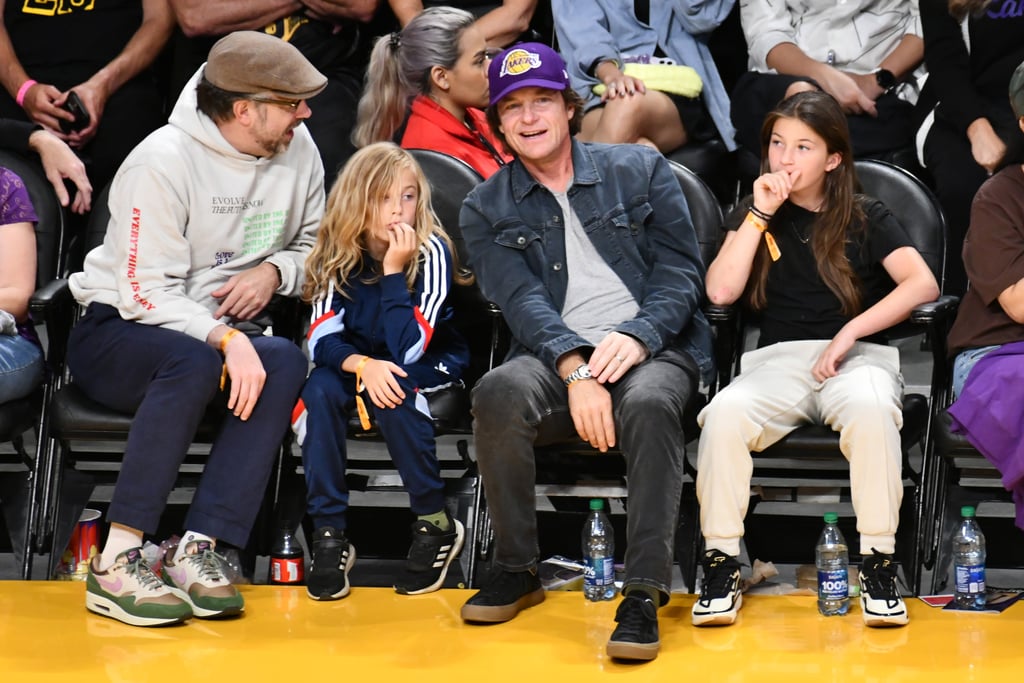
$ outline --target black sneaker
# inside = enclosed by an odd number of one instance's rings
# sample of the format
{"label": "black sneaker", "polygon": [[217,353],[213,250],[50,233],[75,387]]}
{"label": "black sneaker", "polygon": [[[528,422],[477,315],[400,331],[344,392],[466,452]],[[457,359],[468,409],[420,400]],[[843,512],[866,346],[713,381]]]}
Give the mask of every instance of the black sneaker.
{"label": "black sneaker", "polygon": [[902,626],[908,623],[908,614],[906,606],[897,588],[897,566],[893,555],[883,554],[872,548],[872,555],[863,559],[859,574],[861,593],[860,598],[864,623],[870,627],[881,627]]}
{"label": "black sneaker", "polygon": [[321,527],[314,532],[312,548],[313,556],[307,580],[307,593],[311,599],[323,601],[341,599],[350,593],[348,574],[356,559],[356,552],[354,546],[348,542],[343,533],[331,527]]}
{"label": "black sneaker", "polygon": [[523,571],[511,572],[500,570],[490,577],[487,584],[464,604],[461,610],[461,618],[467,622],[499,623],[510,620],[523,610],[542,603],[546,596],[535,568]]}
{"label": "black sneaker", "polygon": [[701,592],[692,609],[692,622],[695,626],[718,625],[729,625],[735,622],[738,611],[742,605],[742,595],[740,588],[741,564],[736,558],[716,549],[707,550],[702,559],[704,574]]}
{"label": "black sneaker", "polygon": [[641,592],[633,592],[624,597],[617,610],[615,620],[618,624],[607,643],[606,650],[608,656],[618,659],[647,661],[656,658],[660,647],[658,628],[657,608],[649,596]]}
{"label": "black sneaker", "polygon": [[458,556],[463,544],[465,532],[463,524],[448,515],[449,531],[443,531],[435,525],[419,519],[412,526],[413,537],[403,574],[394,585],[394,589],[400,594],[409,595],[423,594],[438,590],[442,586],[451,562]]}

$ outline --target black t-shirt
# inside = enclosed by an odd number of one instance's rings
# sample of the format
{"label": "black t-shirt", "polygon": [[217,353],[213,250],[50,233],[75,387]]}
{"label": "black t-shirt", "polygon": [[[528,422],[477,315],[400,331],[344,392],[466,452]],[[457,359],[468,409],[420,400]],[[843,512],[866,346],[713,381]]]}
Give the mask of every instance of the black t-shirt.
{"label": "black t-shirt", "polygon": [[[788,202],[780,208],[772,222],[772,231],[782,256],[770,266],[766,290],[767,306],[760,313],[760,347],[783,341],[818,339],[831,339],[851,318],[842,313],[840,301],[819,276],[809,237],[815,214]],[[901,224],[880,201],[863,197],[862,204],[866,217],[865,230],[849,230],[846,254],[859,280],[862,295],[861,310],[866,310],[890,292],[895,285],[880,262],[895,249],[913,245]],[[745,211],[737,217],[742,222]]]}
{"label": "black t-shirt", "polygon": [[10,36],[16,55],[29,74],[38,80],[51,83],[63,89],[85,81],[116,57],[122,51],[142,23],[142,0],[92,0],[87,3],[74,3],[69,0],[55,0],[49,3],[38,0],[7,0],[4,9],[4,24]]}

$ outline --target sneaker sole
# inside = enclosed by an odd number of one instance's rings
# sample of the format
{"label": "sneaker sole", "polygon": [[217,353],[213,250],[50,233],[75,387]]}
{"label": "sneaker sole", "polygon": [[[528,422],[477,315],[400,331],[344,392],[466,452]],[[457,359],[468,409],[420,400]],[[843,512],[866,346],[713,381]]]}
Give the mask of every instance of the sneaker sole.
{"label": "sneaker sole", "polygon": [[463,621],[469,622],[492,623],[500,623],[508,621],[515,617],[521,611],[542,603],[545,599],[545,592],[543,588],[538,589],[525,595],[512,604],[497,606],[489,606],[464,604],[460,613]]}
{"label": "sneaker sole", "polygon": [[324,593],[318,594],[311,593],[307,585],[307,595],[312,599],[318,601],[329,601],[341,599],[349,595],[351,588],[348,576],[349,572],[356,561],[356,551],[353,545],[349,542],[349,557],[344,574],[344,585],[338,592],[331,594]]}
{"label": "sneaker sole", "polygon": [[732,609],[726,612],[713,613],[709,614],[692,614],[692,622],[694,626],[721,626],[732,625],[737,618],[738,612],[742,605],[742,594],[739,594],[735,603]]}
{"label": "sneaker sole", "polygon": [[429,586],[419,589],[410,591],[394,586],[395,591],[403,595],[418,595],[433,592],[441,588],[444,582],[449,566],[459,554],[463,546],[465,533],[464,525],[458,520],[453,520],[456,528],[456,538],[447,556],[437,580]]}
{"label": "sneaker sole", "polygon": [[244,604],[238,607],[233,607],[220,610],[213,610],[201,607],[195,603],[187,592],[177,587],[168,585],[170,591],[190,606],[194,616],[198,618],[211,619],[223,618],[237,616],[244,612]]}
{"label": "sneaker sole", "polygon": [[608,641],[606,648],[606,652],[608,656],[616,659],[648,661],[655,659],[657,657],[660,647],[660,640],[653,643],[642,643],[615,641]]}
{"label": "sneaker sole", "polygon": [[191,614],[170,618],[144,617],[132,614],[126,611],[115,602],[107,598],[86,592],[86,606],[88,610],[96,614],[117,620],[133,626],[149,627],[170,625],[183,622],[189,618]]}
{"label": "sneaker sole", "polygon": [[890,628],[903,626],[909,624],[909,617],[907,613],[890,615],[873,613],[868,611],[865,607],[863,598],[861,604],[863,620],[866,626],[874,628]]}

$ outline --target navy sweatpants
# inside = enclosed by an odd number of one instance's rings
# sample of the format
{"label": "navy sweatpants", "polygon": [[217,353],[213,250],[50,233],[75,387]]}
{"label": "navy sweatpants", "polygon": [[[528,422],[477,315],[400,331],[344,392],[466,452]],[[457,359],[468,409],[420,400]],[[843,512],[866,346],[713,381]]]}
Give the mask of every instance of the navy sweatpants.
{"label": "navy sweatpants", "polygon": [[[346,442],[349,411],[354,401],[354,374],[337,372],[334,368],[317,367],[310,375],[302,392],[302,399],[307,411],[306,434],[302,447],[303,464],[307,486],[307,508],[315,527],[330,526],[340,530],[345,530],[349,494],[345,479],[347,460]],[[378,409],[364,396],[368,409],[372,412],[409,496],[411,510],[416,515],[436,513],[444,508],[444,485],[437,460],[434,428],[425,397],[414,389],[418,386],[437,386],[452,379],[438,372],[427,362],[403,367],[410,376],[398,379],[406,398],[402,404],[393,409]]]}
{"label": "navy sweatpants", "polygon": [[[219,390],[223,359],[216,349],[195,338],[173,330],[122,320],[114,307],[93,303],[71,333],[67,360],[75,381],[91,399],[118,411],[135,413],[108,514],[108,520],[154,534],[182,463],[208,405],[213,401],[226,404],[228,393]],[[267,373],[265,385],[250,419],[243,421],[227,411],[211,450],[185,522],[187,528],[241,546],[246,543],[309,364],[301,350],[286,338],[255,337],[251,339]]]}

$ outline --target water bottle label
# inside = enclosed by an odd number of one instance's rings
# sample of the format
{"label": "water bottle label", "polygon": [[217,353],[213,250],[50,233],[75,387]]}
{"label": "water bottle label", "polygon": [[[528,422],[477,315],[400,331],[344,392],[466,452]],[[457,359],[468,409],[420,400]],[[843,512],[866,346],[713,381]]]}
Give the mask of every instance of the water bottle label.
{"label": "water bottle label", "polygon": [[841,600],[848,597],[848,571],[845,569],[822,570],[818,570],[818,589],[819,599],[826,600]]}
{"label": "water bottle label", "polygon": [[980,594],[984,593],[986,589],[985,582],[985,564],[978,565],[958,565],[955,567],[956,583],[956,592],[963,594]]}
{"label": "water bottle label", "polygon": [[585,584],[593,586],[607,587],[614,584],[614,569],[613,558],[609,557],[591,557],[585,559],[584,576]]}
{"label": "water bottle label", "polygon": [[299,583],[303,580],[304,564],[302,558],[274,558],[272,557],[270,561],[271,565],[271,580],[276,583],[281,583],[288,584]]}

